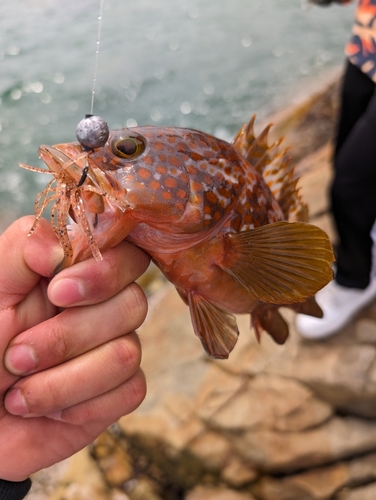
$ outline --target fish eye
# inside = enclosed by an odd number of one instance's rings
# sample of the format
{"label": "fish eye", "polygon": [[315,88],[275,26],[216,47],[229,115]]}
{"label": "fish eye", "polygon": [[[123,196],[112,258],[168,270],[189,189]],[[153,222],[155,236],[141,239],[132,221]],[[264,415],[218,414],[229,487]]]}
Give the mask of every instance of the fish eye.
{"label": "fish eye", "polygon": [[112,152],[117,156],[123,158],[132,158],[141,154],[145,150],[145,145],[141,138],[137,137],[133,137],[129,136],[130,137],[122,137],[114,140],[111,145]]}

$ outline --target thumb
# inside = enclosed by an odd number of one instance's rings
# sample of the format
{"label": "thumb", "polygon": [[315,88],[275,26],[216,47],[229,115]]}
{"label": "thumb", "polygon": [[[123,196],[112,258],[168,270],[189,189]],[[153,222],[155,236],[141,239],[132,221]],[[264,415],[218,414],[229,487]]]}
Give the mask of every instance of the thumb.
{"label": "thumb", "polygon": [[17,220],[0,236],[0,254],[6,264],[0,267],[0,309],[16,305],[35,287],[41,276],[52,277],[54,270],[63,257],[63,252],[51,226],[46,220],[41,218],[34,233],[28,236],[31,227],[35,219],[31,215]]}

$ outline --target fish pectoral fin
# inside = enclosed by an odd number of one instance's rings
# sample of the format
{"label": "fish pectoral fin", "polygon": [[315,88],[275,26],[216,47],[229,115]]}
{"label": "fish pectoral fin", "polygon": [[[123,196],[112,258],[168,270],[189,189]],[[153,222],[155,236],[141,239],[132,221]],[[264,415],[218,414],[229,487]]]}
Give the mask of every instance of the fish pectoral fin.
{"label": "fish pectoral fin", "polygon": [[233,233],[224,235],[226,248],[225,257],[219,266],[230,275],[249,292],[258,299],[266,303],[285,304],[300,302],[313,295],[330,281],[333,277],[331,263],[334,259],[332,248],[328,237],[324,231],[317,227],[310,224],[299,222],[287,222],[281,221],[238,233]]}
{"label": "fish pectoral fin", "polygon": [[210,357],[218,359],[227,359],[230,353],[236,344],[239,334],[235,317],[231,314],[216,306],[201,296],[193,292],[188,292],[188,300],[191,317],[195,333],[200,339],[205,350]]}

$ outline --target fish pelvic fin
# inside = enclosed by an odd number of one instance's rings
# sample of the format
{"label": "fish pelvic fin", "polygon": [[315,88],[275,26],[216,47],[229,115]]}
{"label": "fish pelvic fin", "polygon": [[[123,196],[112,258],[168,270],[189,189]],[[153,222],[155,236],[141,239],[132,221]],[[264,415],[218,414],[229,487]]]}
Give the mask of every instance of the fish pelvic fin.
{"label": "fish pelvic fin", "polygon": [[188,292],[187,295],[192,322],[195,333],[200,339],[205,350],[210,357],[217,359],[227,359],[237,341],[239,333],[235,316],[227,312],[213,304],[201,296],[193,292]]}
{"label": "fish pelvic fin", "polygon": [[328,237],[324,231],[313,225],[300,222],[291,222],[281,221],[238,233],[233,233],[224,235],[225,251],[223,261],[218,265],[231,276],[252,295],[263,302],[281,305],[304,301],[308,297],[312,296],[334,278],[331,265],[334,260],[332,248]]}
{"label": "fish pelvic fin", "polygon": [[268,137],[269,131],[272,125],[270,123],[259,135],[255,135],[254,126],[256,116],[254,114],[249,123],[244,125],[235,138],[233,142],[233,146],[258,172],[264,179],[269,188],[281,207],[286,220],[306,222],[308,219],[308,209],[301,197],[297,185],[298,179],[295,175],[295,166],[291,165],[291,160],[288,154],[288,148],[279,152],[279,146],[283,140],[283,137],[270,145],[268,143]]}

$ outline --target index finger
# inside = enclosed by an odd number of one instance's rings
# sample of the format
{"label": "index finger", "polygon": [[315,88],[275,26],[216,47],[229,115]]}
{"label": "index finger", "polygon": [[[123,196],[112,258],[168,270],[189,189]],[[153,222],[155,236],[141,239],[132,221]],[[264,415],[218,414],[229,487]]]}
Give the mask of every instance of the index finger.
{"label": "index finger", "polygon": [[49,284],[48,293],[49,300],[58,307],[67,307],[73,305],[92,305],[109,299],[118,293],[144,273],[150,263],[150,258],[145,252],[125,240],[115,247],[108,250],[103,254],[103,260],[97,262],[92,258],[75,264],[71,267],[65,269],[56,275]]}

